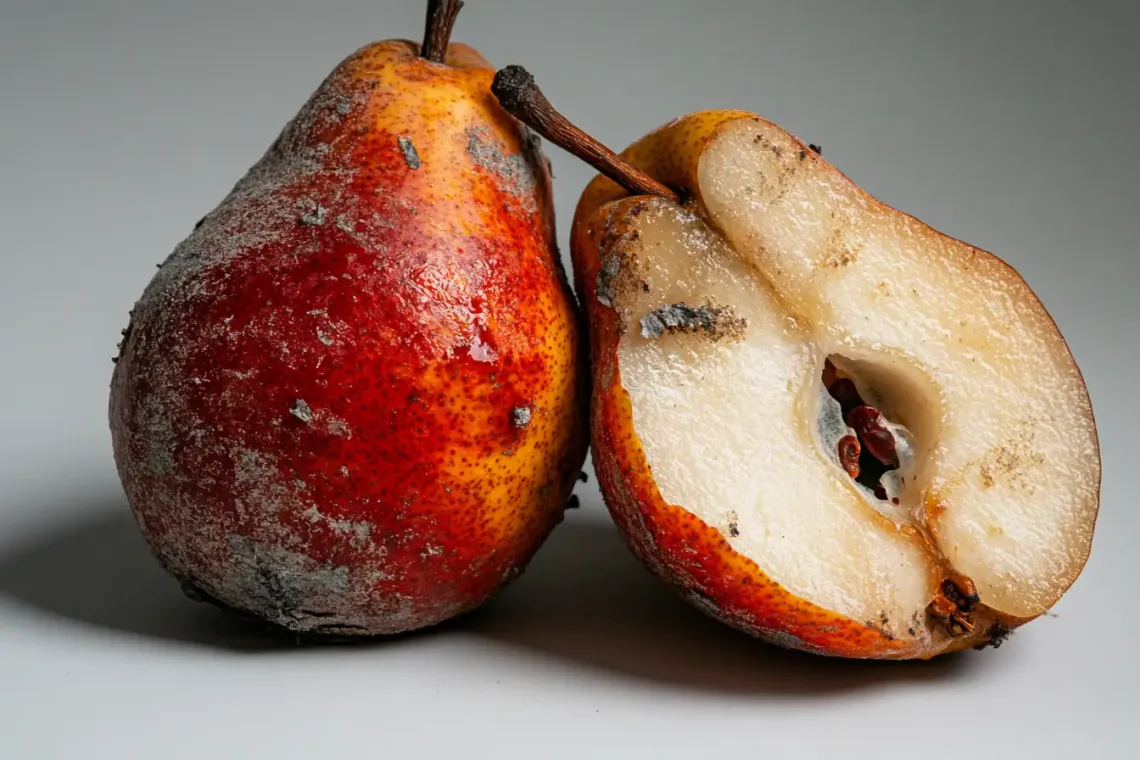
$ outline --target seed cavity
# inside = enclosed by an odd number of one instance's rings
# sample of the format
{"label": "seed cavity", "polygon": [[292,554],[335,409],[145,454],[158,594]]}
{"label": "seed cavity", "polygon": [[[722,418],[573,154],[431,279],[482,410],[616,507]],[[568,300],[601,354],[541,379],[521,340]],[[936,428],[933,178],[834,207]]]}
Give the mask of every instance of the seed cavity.
{"label": "seed cavity", "polygon": [[878,409],[865,403],[852,379],[841,375],[829,358],[823,370],[819,424],[820,439],[826,447],[834,447],[835,459],[845,472],[879,500],[898,505],[903,488],[915,465],[914,446],[910,433],[904,426],[889,422]]}

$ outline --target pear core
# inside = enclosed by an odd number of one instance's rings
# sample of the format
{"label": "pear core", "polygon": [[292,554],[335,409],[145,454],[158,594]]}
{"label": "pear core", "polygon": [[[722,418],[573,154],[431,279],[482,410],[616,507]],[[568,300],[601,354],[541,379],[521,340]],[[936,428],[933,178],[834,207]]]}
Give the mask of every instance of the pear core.
{"label": "pear core", "polygon": [[[618,353],[621,382],[631,401],[634,425],[662,499],[697,515],[789,592],[823,608],[933,646],[948,635],[930,610],[949,577],[965,576],[975,585],[985,614],[1025,620],[1044,613],[1074,582],[1089,554],[1099,495],[1100,462],[1092,411],[1079,371],[1054,323],[1024,281],[1005,263],[878,202],[781,129],[760,120],[741,119],[724,127],[702,154],[693,201],[685,205],[647,198],[632,223],[623,255],[602,262],[604,297],[616,309],[622,329]],[[833,450],[838,429],[821,376],[829,360],[894,425],[904,451],[892,499],[877,499],[845,472]]]}

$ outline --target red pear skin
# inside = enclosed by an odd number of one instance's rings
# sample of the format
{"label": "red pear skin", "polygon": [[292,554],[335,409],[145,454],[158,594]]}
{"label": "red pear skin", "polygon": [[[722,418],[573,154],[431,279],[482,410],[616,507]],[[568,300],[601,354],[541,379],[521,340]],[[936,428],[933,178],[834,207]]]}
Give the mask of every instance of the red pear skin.
{"label": "red pear skin", "polygon": [[157,558],[193,594],[294,631],[355,635],[392,634],[430,626],[474,608],[520,573],[560,518],[586,454],[586,395],[576,308],[556,250],[550,171],[536,138],[503,111],[488,91],[494,71],[473,49],[453,43],[442,64],[420,58],[418,44],[397,39],[364,47],[337,66],[264,155],[165,261],[133,311],[113,374],[109,413],[115,459],[132,511]]}

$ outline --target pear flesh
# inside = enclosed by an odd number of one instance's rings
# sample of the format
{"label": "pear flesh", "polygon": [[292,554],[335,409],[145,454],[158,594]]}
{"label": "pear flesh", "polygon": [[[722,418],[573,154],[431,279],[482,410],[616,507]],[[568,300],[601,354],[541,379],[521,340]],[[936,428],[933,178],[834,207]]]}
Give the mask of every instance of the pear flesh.
{"label": "pear flesh", "polygon": [[[621,381],[630,398],[635,427],[662,498],[700,517],[783,588],[818,606],[934,648],[951,634],[929,610],[947,576],[967,576],[976,587],[983,617],[1025,620],[1044,613],[1073,583],[1088,558],[1098,503],[1100,464],[1092,411],[1080,372],[1053,321],[1024,281],[1006,263],[880,203],[782,130],[759,120],[742,119],[723,128],[700,157],[698,199],[682,206],[663,199],[646,200],[633,223],[633,243],[622,262],[603,262],[603,275],[616,277],[605,290],[623,325],[618,354]],[[834,449],[841,425],[820,378],[829,360],[888,421],[901,450],[899,469],[883,481],[899,504],[877,498],[843,471]]]}

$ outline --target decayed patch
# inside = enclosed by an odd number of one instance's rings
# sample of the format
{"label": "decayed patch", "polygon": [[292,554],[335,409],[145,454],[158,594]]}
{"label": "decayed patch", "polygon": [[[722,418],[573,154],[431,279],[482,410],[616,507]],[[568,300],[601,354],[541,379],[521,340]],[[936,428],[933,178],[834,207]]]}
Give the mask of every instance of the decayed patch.
{"label": "decayed patch", "polygon": [[618,279],[622,270],[622,256],[618,254],[612,254],[605,259],[596,276],[596,295],[598,302],[607,307],[613,308],[616,300]]}
{"label": "decayed patch", "polygon": [[290,407],[289,412],[299,420],[306,423],[312,422],[313,417],[313,413],[311,409],[304,399],[297,399]]}
{"label": "decayed patch", "polygon": [[735,538],[740,535],[739,524],[739,517],[737,511],[731,510],[726,514],[727,520],[727,524],[725,532],[728,538]]}
{"label": "decayed patch", "polygon": [[1035,433],[1032,420],[1023,420],[1017,433],[1012,436],[1001,446],[991,449],[978,466],[982,485],[987,489],[999,482],[1005,482],[1014,488],[1027,491],[1031,494],[1036,490],[1029,480],[1029,471],[1043,464],[1045,460],[1044,454],[1036,450],[1034,444]]}
{"label": "decayed patch", "polygon": [[421,161],[417,151],[410,137],[404,136],[400,136],[397,140],[398,145],[404,158],[406,165],[413,170],[418,170],[421,166]]}
{"label": "decayed patch", "polygon": [[513,409],[511,415],[513,425],[518,428],[524,428],[529,424],[532,418],[532,410],[527,406],[521,406]]}
{"label": "decayed patch", "polygon": [[[626,245],[617,244],[618,251],[610,254],[604,258],[595,280],[595,290],[597,301],[608,308],[619,308],[633,292],[647,293],[650,289],[642,273],[641,261],[636,254],[625,252]],[[627,239],[630,243],[638,239],[635,231]]]}
{"label": "decayed patch", "polygon": [[521,152],[509,156],[504,154],[487,127],[468,127],[465,131],[468,138],[467,152],[477,166],[499,177],[503,183],[503,189],[522,200],[529,206],[534,207],[537,182],[534,169],[528,162],[526,155]]}
{"label": "decayed patch", "polygon": [[237,535],[226,537],[232,560],[226,582],[233,597],[255,602],[250,606],[270,621],[300,630],[308,630],[319,627],[337,617],[349,585],[349,571],[347,567],[321,564],[304,555]]}
{"label": "decayed patch", "polygon": [[710,302],[697,307],[691,307],[682,302],[659,307],[650,312],[640,320],[642,337],[649,339],[657,338],[665,334],[688,333],[702,333],[715,342],[725,338],[736,340],[741,339],[748,324],[747,319],[737,316],[732,306],[714,306]]}

